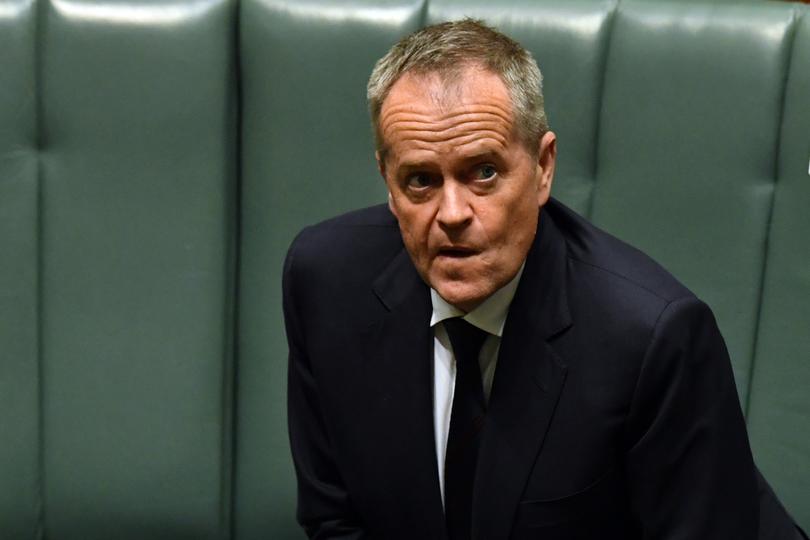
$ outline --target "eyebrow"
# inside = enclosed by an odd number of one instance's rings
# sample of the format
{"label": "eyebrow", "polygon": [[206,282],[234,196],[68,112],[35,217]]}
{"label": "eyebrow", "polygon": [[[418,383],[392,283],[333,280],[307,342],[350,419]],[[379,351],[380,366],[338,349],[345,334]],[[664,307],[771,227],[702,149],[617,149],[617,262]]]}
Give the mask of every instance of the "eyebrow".
{"label": "eyebrow", "polygon": [[434,165],[427,161],[420,161],[404,162],[400,163],[396,168],[397,174],[399,176],[415,172],[422,171],[426,171],[430,170],[435,169],[435,165]]}
{"label": "eyebrow", "polygon": [[[469,155],[460,157],[458,161],[465,164],[481,161],[497,161],[502,159],[499,151],[495,149],[485,147]],[[417,170],[426,170],[435,168],[435,162],[428,160],[423,160],[417,159],[412,161],[402,161],[398,167],[399,171],[410,172]]]}
{"label": "eyebrow", "polygon": [[483,150],[469,156],[461,158],[461,161],[467,163],[471,162],[499,160],[500,158],[499,152],[491,149],[486,149],[488,150]]}

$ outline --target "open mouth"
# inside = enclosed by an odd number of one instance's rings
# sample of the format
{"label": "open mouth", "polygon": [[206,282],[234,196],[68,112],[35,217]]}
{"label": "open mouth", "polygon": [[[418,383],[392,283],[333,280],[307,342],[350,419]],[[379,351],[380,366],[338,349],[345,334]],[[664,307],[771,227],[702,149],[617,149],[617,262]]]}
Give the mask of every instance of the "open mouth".
{"label": "open mouth", "polygon": [[461,248],[444,248],[439,250],[439,255],[444,257],[455,258],[462,258],[471,256],[475,254],[475,251],[471,249]]}

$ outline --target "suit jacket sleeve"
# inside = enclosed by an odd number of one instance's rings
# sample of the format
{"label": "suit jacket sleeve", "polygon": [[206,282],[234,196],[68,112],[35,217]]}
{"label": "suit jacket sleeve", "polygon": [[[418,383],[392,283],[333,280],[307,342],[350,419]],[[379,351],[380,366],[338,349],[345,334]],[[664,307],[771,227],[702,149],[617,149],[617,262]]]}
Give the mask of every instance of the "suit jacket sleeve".
{"label": "suit jacket sleeve", "polygon": [[367,538],[361,527],[357,514],[353,508],[334,456],[323,416],[316,380],[307,356],[307,348],[302,326],[302,315],[296,306],[298,278],[295,266],[295,252],[297,240],[289,250],[285,263],[283,281],[283,305],[289,352],[288,379],[288,425],[292,453],[298,484],[297,519],[310,539],[359,540]]}
{"label": "suit jacket sleeve", "polygon": [[753,463],[727,351],[712,314],[707,306],[693,297],[673,301],[665,308],[655,326],[641,368],[628,419],[628,450],[626,460],[632,508],[640,520],[644,539],[743,540],[756,538],[758,529],[757,490]]}

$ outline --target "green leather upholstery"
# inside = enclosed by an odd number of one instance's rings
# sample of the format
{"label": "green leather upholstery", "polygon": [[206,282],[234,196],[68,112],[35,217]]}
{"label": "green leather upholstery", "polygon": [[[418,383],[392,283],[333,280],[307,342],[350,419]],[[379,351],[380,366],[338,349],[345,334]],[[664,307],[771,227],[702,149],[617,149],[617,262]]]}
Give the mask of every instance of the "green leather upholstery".
{"label": "green leather upholstery", "polygon": [[553,193],[598,224],[655,256],[713,307],[728,344],[757,462],[795,518],[810,529],[810,211],[810,12],[799,4],[754,2],[714,4],[592,0],[491,2],[487,0],[170,0],[0,0],[0,434],[0,539],[302,539],[294,520],[295,492],[285,421],[286,348],[280,310],[281,264],[287,247],[299,228],[340,212],[385,200],[385,188],[375,168],[363,90],[373,63],[399,37],[427,23],[470,15],[485,18],[531,48],[543,68],[549,119],[559,138],[559,165]]}
{"label": "green leather upholstery", "polygon": [[35,63],[36,21],[33,6],[28,2],[19,1],[0,4],[0,438],[0,522],[0,535],[12,538],[34,538],[38,527],[39,457],[38,317],[39,313],[38,248],[38,188],[37,127],[35,83]]}
{"label": "green leather upholstery", "polygon": [[[653,3],[617,14],[608,60],[598,158],[599,174],[592,216],[596,222],[653,255],[707,301],[714,309],[733,359],[740,398],[746,403],[756,329],[756,319],[775,176],[775,154],[780,124],[792,13],[776,5],[754,5],[728,8],[720,18],[711,6],[684,6],[670,9],[678,18],[662,25],[667,13]],[[712,273],[698,261],[712,261]]]}
{"label": "green leather upholstery", "polygon": [[230,410],[232,261],[235,171],[234,7],[224,1],[178,4],[169,10],[157,4],[96,4],[56,1],[39,5],[38,74],[40,157],[40,372],[43,457],[41,465],[45,528],[47,538],[216,538],[227,528],[228,518],[222,495],[230,481]]}
{"label": "green leather upholstery", "polygon": [[3,243],[2,297],[3,442],[0,538],[36,538],[38,529],[49,539],[172,538],[220,538],[229,528],[231,468],[234,274],[236,157],[235,5],[220,1],[178,4],[169,10],[158,4],[102,4],[58,1],[2,4],[0,24],[15,33],[2,33],[2,170]]}
{"label": "green leather upholstery", "polygon": [[329,215],[385,200],[384,184],[376,172],[365,102],[365,83],[375,60],[400,36],[419,28],[419,8],[405,4],[381,8],[370,2],[354,14],[343,3],[259,2],[242,3],[240,40],[242,67],[242,183],[239,324],[239,358],[235,529],[237,538],[267,538],[267,531],[274,531],[273,538],[299,538],[302,534],[294,519],[295,488],[286,429],[286,345],[281,314],[281,268],[288,245],[301,227]]}
{"label": "green leather upholstery", "polygon": [[806,529],[810,524],[810,403],[808,388],[810,377],[810,243],[807,230],[810,225],[810,69],[810,13],[806,11],[796,26],[790,66],[787,77],[776,165],[776,179],[772,216],[766,254],[759,321],[748,405],[748,427],[753,449],[760,466]]}

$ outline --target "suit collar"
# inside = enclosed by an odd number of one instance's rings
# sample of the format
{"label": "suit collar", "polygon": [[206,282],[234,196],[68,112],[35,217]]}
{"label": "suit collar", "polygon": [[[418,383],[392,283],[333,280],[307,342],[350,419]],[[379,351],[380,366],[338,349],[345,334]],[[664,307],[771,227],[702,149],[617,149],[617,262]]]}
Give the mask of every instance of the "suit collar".
{"label": "suit collar", "polygon": [[571,322],[567,296],[567,248],[564,238],[547,211],[541,211],[538,224],[538,231],[525,263],[524,272],[516,293],[516,303],[510,309],[510,318],[515,319],[519,325],[526,325],[525,330],[531,330],[548,339],[570,326]]}
{"label": "suit collar", "polygon": [[405,248],[403,248],[394,258],[372,284],[373,291],[388,311],[392,311],[416,294],[428,293],[428,288],[417,272]]}

